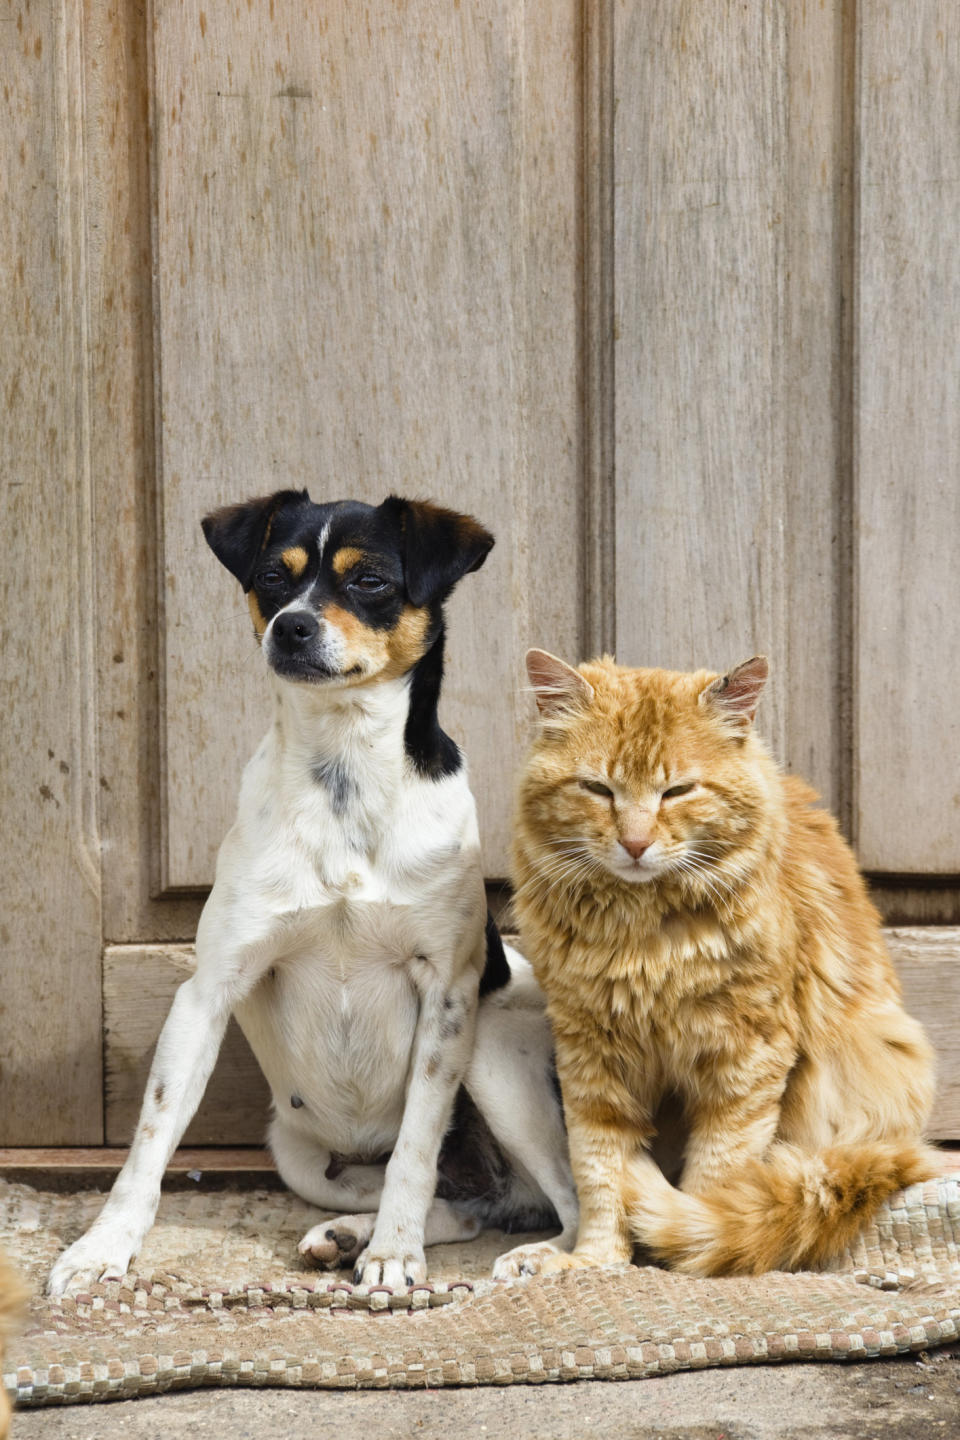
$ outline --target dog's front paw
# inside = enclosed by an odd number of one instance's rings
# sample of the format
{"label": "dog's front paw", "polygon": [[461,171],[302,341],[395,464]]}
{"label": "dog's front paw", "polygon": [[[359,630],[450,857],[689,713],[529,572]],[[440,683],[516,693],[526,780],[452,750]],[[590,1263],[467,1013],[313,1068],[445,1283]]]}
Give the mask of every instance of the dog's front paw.
{"label": "dog's front paw", "polygon": [[543,1272],[544,1263],[550,1257],[565,1253],[552,1241],[545,1241],[518,1246],[502,1255],[495,1261],[492,1271],[493,1278],[499,1280],[529,1277]]}
{"label": "dog's front paw", "polygon": [[99,1226],[95,1224],[88,1232],[66,1250],[53,1267],[48,1281],[47,1290],[52,1297],[62,1296],[68,1288],[76,1290],[100,1280],[117,1279],[126,1274],[136,1249],[136,1243],[127,1227]]}
{"label": "dog's front paw", "polygon": [[375,1214],[343,1216],[314,1226],[301,1240],[298,1247],[300,1254],[310,1261],[325,1269],[337,1269],[353,1265],[372,1236],[375,1220]]}
{"label": "dog's front paw", "polygon": [[381,1249],[374,1242],[358,1258],[353,1277],[355,1283],[366,1285],[383,1285],[395,1290],[411,1287],[425,1282],[428,1273],[423,1248],[415,1249],[409,1247],[396,1253],[377,1253]]}

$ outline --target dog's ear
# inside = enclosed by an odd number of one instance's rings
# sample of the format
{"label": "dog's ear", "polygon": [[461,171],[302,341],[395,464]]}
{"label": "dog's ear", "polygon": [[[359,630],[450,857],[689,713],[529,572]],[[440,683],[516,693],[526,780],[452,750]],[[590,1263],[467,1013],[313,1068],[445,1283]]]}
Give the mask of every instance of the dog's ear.
{"label": "dog's ear", "polygon": [[209,514],[201,522],[204,535],[211,549],[224,566],[239,580],[245,591],[249,590],[257,559],[267,542],[274,517],[283,505],[310,503],[307,491],[283,490],[268,496],[224,507]]}
{"label": "dog's ear", "polygon": [[458,581],[466,574],[480,568],[494,543],[494,537],[473,517],[455,512],[424,501],[408,501],[391,496],[381,508],[398,519],[402,530],[405,582],[410,602],[416,606],[444,600]]}

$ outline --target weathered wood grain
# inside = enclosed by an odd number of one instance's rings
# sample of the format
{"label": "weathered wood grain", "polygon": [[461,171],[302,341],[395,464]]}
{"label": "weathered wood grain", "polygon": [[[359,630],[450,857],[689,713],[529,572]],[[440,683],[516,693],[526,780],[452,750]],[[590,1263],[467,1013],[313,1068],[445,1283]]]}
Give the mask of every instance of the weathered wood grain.
{"label": "weathered wood grain", "polygon": [[103,868],[103,932],[112,942],[181,939],[194,935],[200,906],[196,897],[155,899],[160,889],[160,805],[157,575],[159,566],[154,438],[154,380],[148,114],[148,22],[144,0],[90,0],[81,7],[83,16],[83,101],[86,187],[84,196],[87,278],[87,379],[94,507],[93,560],[97,586],[95,675],[99,710],[99,827],[105,858]]}
{"label": "weathered wood grain", "polygon": [[887,930],[888,946],[902,983],[906,1008],[922,1022],[936,1051],[938,1064],[937,1097],[929,1132],[932,1139],[960,1141],[960,927],[904,927]]}
{"label": "weathered wood grain", "polygon": [[0,393],[4,397],[0,513],[4,552],[0,583],[3,724],[0,751],[0,793],[3,797],[4,869],[0,940],[3,992],[0,1008],[0,1136],[5,1144],[22,1144],[41,1135],[47,1142],[98,1143],[102,1140],[100,1037],[100,873],[96,826],[96,757],[89,428],[85,342],[86,269],[83,200],[85,181],[81,96],[80,23],[76,8],[41,3],[4,14],[0,29],[0,172],[4,177],[0,224]]}
{"label": "weathered wood grain", "polygon": [[153,7],[157,425],[163,541],[163,884],[172,889],[209,884],[216,848],[232,817],[238,774],[268,718],[267,684],[241,595],[203,546],[198,520],[210,506],[284,485],[307,486],[318,500],[350,495],[375,502],[391,492],[427,495],[479,514],[500,542],[484,569],[454,597],[445,714],[450,731],[465,744],[476,771],[488,874],[503,875],[519,720],[514,701],[523,648],[534,641],[568,651],[578,647],[580,519],[577,353],[578,6],[502,0],[493,5],[339,3],[306,9],[292,0],[210,6],[157,0]]}
{"label": "weathered wood grain", "polygon": [[956,562],[960,527],[960,323],[960,187],[960,34],[955,7],[947,0],[919,0],[906,9],[888,2],[859,7],[858,151],[859,155],[857,477],[858,571],[856,709],[857,842],[862,862],[868,869],[915,874],[960,874],[960,664],[960,569]]}
{"label": "weathered wood grain", "polygon": [[616,581],[618,659],[629,664],[722,668],[761,650],[770,654],[772,677],[759,722],[781,759],[810,778],[833,808],[843,808],[845,667],[847,660],[842,460],[847,444],[842,405],[846,357],[843,312],[849,301],[849,152],[843,118],[848,78],[842,6],[690,6],[671,0],[616,9],[615,63]]}
{"label": "weathered wood grain", "polygon": [[670,0],[617,9],[614,59],[616,400],[617,650],[621,663],[722,668],[761,650],[772,656],[774,677],[763,707],[763,726],[783,754],[786,677],[783,669],[784,545],[782,515],[786,450],[783,369],[784,216],[788,167],[786,116],[787,50],[783,7],[691,6]]}
{"label": "weathered wood grain", "polygon": [[[103,981],[104,1011],[105,1137],[108,1145],[128,1144],[132,1138],[145,1090],[155,1044],[179,984],[193,971],[194,955],[192,945],[107,947],[104,956]],[[231,1020],[220,1056],[200,1107],[182,1139],[187,1146],[220,1145],[262,1145],[266,1131],[270,1090],[236,1022]]]}
{"label": "weathered wood grain", "polygon": [[[75,1176],[90,1173],[119,1171],[128,1156],[127,1147],[103,1147],[92,1148],[52,1148],[48,1147],[0,1148],[0,1171],[40,1171],[63,1176]],[[276,1170],[269,1150],[250,1147],[181,1147],[176,1150],[167,1165],[165,1173],[179,1175],[200,1172],[200,1176],[215,1174],[267,1175]]]}

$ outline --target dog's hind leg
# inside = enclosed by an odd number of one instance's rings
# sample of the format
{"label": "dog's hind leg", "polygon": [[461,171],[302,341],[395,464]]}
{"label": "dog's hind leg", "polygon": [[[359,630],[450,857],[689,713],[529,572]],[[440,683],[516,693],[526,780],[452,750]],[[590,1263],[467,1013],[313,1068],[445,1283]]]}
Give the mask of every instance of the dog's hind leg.
{"label": "dog's hind leg", "polygon": [[383,1188],[386,1165],[382,1163],[334,1165],[332,1152],[318,1141],[275,1118],[269,1127],[268,1140],[280,1177],[291,1190],[321,1209],[335,1211],[349,1209],[376,1214]]}
{"label": "dog's hind leg", "polygon": [[[300,1254],[323,1268],[334,1269],[353,1265],[372,1237],[376,1216],[371,1213],[342,1216],[317,1224],[304,1236],[298,1247]],[[424,1246],[472,1240],[479,1234],[480,1222],[475,1217],[455,1208],[447,1201],[435,1198],[427,1213],[424,1236]]]}
{"label": "dog's hind leg", "polygon": [[[361,1213],[340,1215],[311,1227],[298,1246],[300,1253],[325,1269],[353,1265],[372,1237],[384,1180],[385,1164],[353,1164],[333,1167],[331,1152],[313,1139],[274,1119],[270,1127],[269,1142],[281,1177],[292,1190],[320,1208],[337,1212],[349,1205],[362,1207]],[[429,1245],[474,1239],[480,1230],[479,1221],[443,1200],[434,1198],[426,1216],[424,1244]]]}

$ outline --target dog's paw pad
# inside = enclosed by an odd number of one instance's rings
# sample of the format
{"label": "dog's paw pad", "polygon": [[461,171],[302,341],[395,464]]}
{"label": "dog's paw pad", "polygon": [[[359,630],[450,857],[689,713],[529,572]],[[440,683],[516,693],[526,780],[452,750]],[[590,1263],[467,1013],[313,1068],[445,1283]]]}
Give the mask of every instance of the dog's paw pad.
{"label": "dog's paw pad", "polygon": [[332,1269],[343,1268],[355,1262],[368,1239],[372,1221],[367,1226],[366,1217],[356,1217],[362,1224],[348,1223],[343,1220],[322,1223],[312,1228],[299,1243],[298,1250],[304,1258],[321,1267]]}

